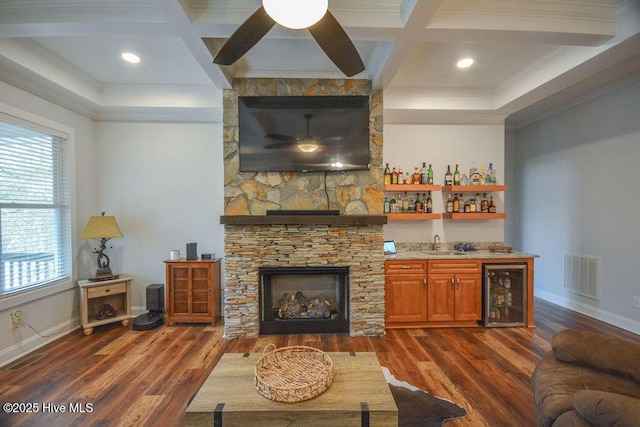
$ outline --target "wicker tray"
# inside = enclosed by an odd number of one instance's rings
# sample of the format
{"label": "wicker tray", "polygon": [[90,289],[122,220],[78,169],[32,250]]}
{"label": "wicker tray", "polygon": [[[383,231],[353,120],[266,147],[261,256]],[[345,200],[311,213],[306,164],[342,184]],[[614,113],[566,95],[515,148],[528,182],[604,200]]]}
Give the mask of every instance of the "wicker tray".
{"label": "wicker tray", "polygon": [[[300,402],[314,398],[321,394],[332,384],[334,377],[334,370],[333,363],[327,354],[313,347],[301,346],[292,346],[275,349],[274,345],[270,344],[265,349],[265,353],[258,361],[255,368],[255,387],[260,394],[269,399],[281,402],[290,403]],[[272,346],[274,350],[266,352]]]}

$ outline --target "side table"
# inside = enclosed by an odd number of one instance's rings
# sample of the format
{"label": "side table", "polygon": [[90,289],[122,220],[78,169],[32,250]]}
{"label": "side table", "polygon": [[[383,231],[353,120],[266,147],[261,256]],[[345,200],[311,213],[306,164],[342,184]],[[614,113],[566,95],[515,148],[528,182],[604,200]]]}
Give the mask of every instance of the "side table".
{"label": "side table", "polygon": [[[80,288],[80,300],[81,322],[85,335],[91,335],[95,326],[121,321],[123,326],[128,326],[129,320],[133,317],[131,314],[131,285],[132,277],[122,274],[116,279],[101,281],[79,280],[78,285]],[[101,316],[101,311],[108,305],[114,311],[109,313],[107,317]]]}

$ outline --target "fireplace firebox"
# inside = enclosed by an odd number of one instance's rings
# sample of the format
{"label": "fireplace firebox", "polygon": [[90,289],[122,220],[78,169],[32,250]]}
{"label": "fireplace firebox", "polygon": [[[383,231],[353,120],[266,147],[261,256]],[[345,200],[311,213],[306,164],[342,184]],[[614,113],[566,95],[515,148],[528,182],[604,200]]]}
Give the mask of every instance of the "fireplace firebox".
{"label": "fireplace firebox", "polygon": [[260,285],[259,294],[260,316],[260,334],[293,334],[316,333],[349,333],[349,267],[283,267],[279,268],[259,268]]}

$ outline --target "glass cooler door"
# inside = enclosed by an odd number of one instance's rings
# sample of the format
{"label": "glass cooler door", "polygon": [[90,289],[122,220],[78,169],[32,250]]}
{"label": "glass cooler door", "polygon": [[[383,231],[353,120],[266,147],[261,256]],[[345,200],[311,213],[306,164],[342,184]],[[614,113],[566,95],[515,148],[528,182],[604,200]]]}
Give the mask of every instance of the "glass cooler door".
{"label": "glass cooler door", "polygon": [[527,292],[527,264],[503,264],[483,264],[483,279],[484,299],[483,322],[484,326],[489,327],[518,326],[525,326],[526,322]]}

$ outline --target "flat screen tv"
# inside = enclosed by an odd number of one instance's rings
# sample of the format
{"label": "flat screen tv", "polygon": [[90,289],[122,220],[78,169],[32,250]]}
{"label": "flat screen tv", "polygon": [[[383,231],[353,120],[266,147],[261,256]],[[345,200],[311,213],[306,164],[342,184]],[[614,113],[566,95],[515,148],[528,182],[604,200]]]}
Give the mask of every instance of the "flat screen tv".
{"label": "flat screen tv", "polygon": [[239,167],[242,172],[322,171],[341,170],[367,170],[370,166],[369,129],[369,96],[240,96],[238,102],[239,138]]}

